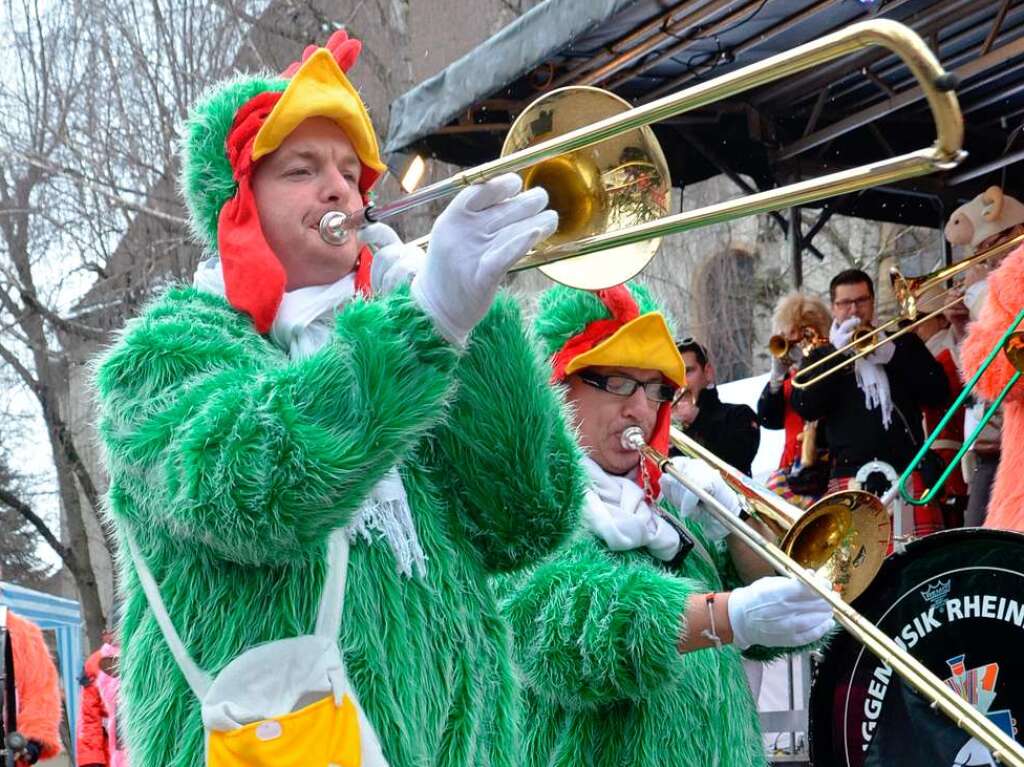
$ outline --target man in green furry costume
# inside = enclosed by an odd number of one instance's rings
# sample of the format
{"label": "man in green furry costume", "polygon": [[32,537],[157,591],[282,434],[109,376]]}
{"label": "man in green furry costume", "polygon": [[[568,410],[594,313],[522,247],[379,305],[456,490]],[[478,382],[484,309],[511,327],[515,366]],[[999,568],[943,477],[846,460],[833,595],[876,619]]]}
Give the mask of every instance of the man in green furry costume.
{"label": "man in green furry costume", "polygon": [[[316,225],[328,210],[354,211],[383,168],[366,109],[343,73],[354,61],[360,45],[341,34],[278,77],[243,77],[218,85],[192,110],[183,147],[183,185],[196,233],[212,256],[199,267],[195,287],[172,287],[127,328],[97,369],[101,435],[110,477],[109,508],[120,542],[122,685],[127,740],[134,767],[192,767],[203,763],[204,731],[216,730],[193,690],[249,649],[320,630],[318,603],[327,585],[328,542],[341,530],[350,545],[341,629],[335,633],[352,690],[377,736],[385,761],[394,767],[518,765],[519,706],[507,628],[489,586],[489,575],[515,570],[551,552],[574,527],[584,486],[575,444],[541,356],[525,334],[515,301],[494,294],[505,270],[556,225],[542,191],[520,193],[518,177],[502,177],[462,192],[437,221],[426,257],[380,226],[368,235],[380,246],[375,258],[352,237],[339,247],[321,240]],[[256,686],[282,672],[271,662],[245,680]],[[254,737],[270,745],[283,729],[262,723]],[[321,764],[291,753],[273,765]],[[392,291],[365,301],[359,294],[383,285]],[[384,763],[363,753],[362,765]]]}
{"label": "man in green furry costume", "polygon": [[[829,604],[793,579],[764,575],[768,569],[698,504],[696,497],[620,442],[624,429],[640,426],[648,443],[665,453],[673,395],[685,385],[685,369],[664,319],[646,290],[635,284],[593,293],[557,287],[542,295],[536,327],[551,356],[554,380],[564,383],[575,418],[590,483],[583,512],[583,528],[566,547],[528,571],[502,578],[503,610],[512,624],[516,659],[524,680],[526,704],[524,764],[533,767],[610,767],[672,765],[679,767],[747,767],[765,764],[757,714],[741,661],[741,650],[754,659],[767,659],[780,652],[767,647],[793,647],[817,641],[833,626]],[[677,457],[676,466],[737,514],[738,500],[714,471],[699,462]],[[740,572],[753,584],[741,587]]]}

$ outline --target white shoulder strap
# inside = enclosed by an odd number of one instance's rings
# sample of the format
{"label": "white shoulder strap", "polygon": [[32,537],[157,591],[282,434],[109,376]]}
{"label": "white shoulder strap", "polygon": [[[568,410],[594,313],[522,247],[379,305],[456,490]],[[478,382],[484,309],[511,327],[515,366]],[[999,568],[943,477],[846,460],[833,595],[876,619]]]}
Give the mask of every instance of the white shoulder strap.
{"label": "white shoulder strap", "polygon": [[347,567],[350,547],[345,529],[339,528],[332,532],[328,540],[328,563],[319,604],[315,632],[316,636],[336,642],[340,632],[347,574]]}
{"label": "white shoulder strap", "polygon": [[8,608],[5,604],[0,607],[0,630],[6,629],[7,624],[7,616]]}
{"label": "white shoulder strap", "polygon": [[[189,654],[171,620],[152,574],[140,553],[133,536],[127,531],[126,536],[130,554],[151,611],[174,658],[194,693],[199,699],[203,699],[212,682],[210,675],[199,668]],[[330,535],[328,543],[328,564],[319,604],[315,632],[316,636],[336,641],[340,631],[347,571],[349,544],[344,529],[337,529]]]}
{"label": "white shoulder strap", "polygon": [[196,697],[202,701],[212,682],[211,676],[199,668],[189,654],[173,625],[154,578],[138,549],[134,538],[130,531],[125,531],[131,557],[150,608],[153,613],[171,653]]}

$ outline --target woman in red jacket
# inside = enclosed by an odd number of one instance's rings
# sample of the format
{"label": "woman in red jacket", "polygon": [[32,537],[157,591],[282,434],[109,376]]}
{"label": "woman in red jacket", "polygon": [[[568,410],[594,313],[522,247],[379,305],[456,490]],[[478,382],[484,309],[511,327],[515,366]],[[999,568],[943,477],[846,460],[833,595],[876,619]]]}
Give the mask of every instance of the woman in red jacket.
{"label": "woman in red jacket", "polygon": [[[782,297],[777,304],[773,316],[773,332],[790,344],[785,356],[774,357],[771,376],[759,399],[757,409],[758,422],[766,429],[785,429],[784,449],[778,469],[772,473],[766,483],[774,492],[801,508],[807,508],[824,493],[828,479],[827,461],[817,462],[824,431],[815,424],[808,425],[790,404],[792,389],[791,380],[803,356],[802,348],[818,339],[827,340],[831,319],[828,307],[821,299],[794,291]],[[806,440],[808,448],[804,456],[804,445]]]}
{"label": "woman in red jacket", "polygon": [[97,678],[100,672],[101,650],[97,650],[85,661],[83,674],[80,681],[82,686],[80,697],[78,725],[76,737],[76,759],[78,767],[109,767],[109,756],[106,723],[107,715],[97,683]]}

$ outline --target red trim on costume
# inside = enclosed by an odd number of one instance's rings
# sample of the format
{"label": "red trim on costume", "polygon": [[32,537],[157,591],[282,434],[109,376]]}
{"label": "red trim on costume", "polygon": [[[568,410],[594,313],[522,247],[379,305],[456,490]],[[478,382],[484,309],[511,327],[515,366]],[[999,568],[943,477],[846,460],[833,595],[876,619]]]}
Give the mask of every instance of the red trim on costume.
{"label": "red trim on costume", "polygon": [[792,376],[787,375],[783,383],[784,408],[783,413],[783,426],[785,438],[783,452],[779,465],[779,469],[789,469],[801,456],[802,445],[799,436],[802,432],[805,425],[805,421],[790,404],[793,389],[792,382]]}
{"label": "red trim on costume", "polygon": [[[563,382],[566,376],[565,370],[572,360],[600,344],[629,322],[640,316],[639,306],[626,286],[622,285],[594,292],[613,317],[593,321],[584,327],[582,331],[568,339],[561,349],[552,357],[552,383]],[[667,454],[671,421],[671,403],[661,403],[654,427],[648,443],[663,454]],[[642,470],[638,473],[637,482],[644,490],[648,500],[652,502],[660,496],[660,481],[662,472],[656,463],[645,458]]]}
{"label": "red trim on costume", "polygon": [[621,284],[612,288],[596,291],[596,295],[608,309],[612,316],[621,326],[640,316],[639,306],[626,286]]}
{"label": "red trim on costume", "polygon": [[578,356],[592,349],[615,333],[624,324],[612,319],[602,319],[590,323],[578,334],[570,338],[566,343],[552,358],[552,381],[556,383],[561,382],[566,376],[565,370],[571,361]]}
{"label": "red trim on costume", "polygon": [[[342,71],[347,73],[356,61],[361,51],[361,40],[354,38],[349,38],[346,30],[340,29],[333,33],[323,47],[330,51]],[[289,78],[296,73],[303,63],[315,53],[321,46],[309,45],[304,49],[301,59],[292,63],[282,73],[282,77]]]}
{"label": "red trim on costume", "polygon": [[239,109],[226,141],[226,150],[238,187],[235,195],[221,209],[218,221],[218,245],[228,302],[234,307],[248,314],[261,334],[269,331],[282,299],[286,283],[285,270],[265,239],[260,222],[251,183],[252,171],[252,147],[258,131],[281,96],[279,92],[264,92],[251,99]]}
{"label": "red trim on costume", "polygon": [[371,278],[370,280],[373,254],[370,248],[364,245],[360,250],[356,266],[355,283],[355,288],[356,292],[366,298],[372,297]]}

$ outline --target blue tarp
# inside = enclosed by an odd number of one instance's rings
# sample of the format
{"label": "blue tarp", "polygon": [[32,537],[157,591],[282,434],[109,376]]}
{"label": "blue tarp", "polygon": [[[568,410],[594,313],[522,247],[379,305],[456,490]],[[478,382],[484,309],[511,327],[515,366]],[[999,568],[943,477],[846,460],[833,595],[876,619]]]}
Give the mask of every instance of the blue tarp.
{"label": "blue tarp", "polygon": [[9,583],[3,582],[0,586],[0,605],[5,605],[14,613],[33,622],[45,631],[52,631],[56,634],[57,662],[66,701],[68,722],[73,748],[77,722],[79,695],[78,679],[83,667],[82,636],[83,622],[79,602],[39,592]]}

